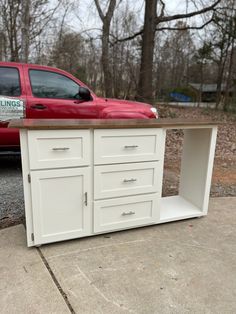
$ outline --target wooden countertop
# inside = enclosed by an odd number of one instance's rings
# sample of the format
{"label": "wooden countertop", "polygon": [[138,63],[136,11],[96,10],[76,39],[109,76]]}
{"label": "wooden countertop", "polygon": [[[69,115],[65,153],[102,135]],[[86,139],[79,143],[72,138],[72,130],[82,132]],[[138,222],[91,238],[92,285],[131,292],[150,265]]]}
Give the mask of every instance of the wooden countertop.
{"label": "wooden countertop", "polygon": [[218,122],[206,120],[186,119],[76,119],[21,119],[17,120],[11,120],[8,126],[9,128],[28,129],[35,129],[33,130],[45,129],[105,129],[135,128],[169,128],[194,127],[215,126],[219,124]]}

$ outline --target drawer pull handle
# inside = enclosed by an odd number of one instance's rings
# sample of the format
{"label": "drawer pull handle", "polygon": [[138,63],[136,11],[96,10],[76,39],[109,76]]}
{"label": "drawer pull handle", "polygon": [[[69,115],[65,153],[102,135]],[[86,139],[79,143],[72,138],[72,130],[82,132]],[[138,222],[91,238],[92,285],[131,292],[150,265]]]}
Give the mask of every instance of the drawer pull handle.
{"label": "drawer pull handle", "polygon": [[88,193],[86,191],[84,197],[85,195],[85,198],[84,203],[86,207],[88,204]]}
{"label": "drawer pull handle", "polygon": [[125,145],[124,148],[127,149],[134,149],[140,147],[137,145]]}
{"label": "drawer pull handle", "polygon": [[71,149],[68,147],[56,147],[51,149],[54,151],[65,151]]}
{"label": "drawer pull handle", "polygon": [[124,212],[123,211],[122,216],[133,215],[136,213],[132,211],[128,211],[130,212]]}
{"label": "drawer pull handle", "polygon": [[130,183],[135,182],[138,180],[133,178],[132,178],[130,179],[124,179],[123,182],[125,183],[129,183],[132,182]]}

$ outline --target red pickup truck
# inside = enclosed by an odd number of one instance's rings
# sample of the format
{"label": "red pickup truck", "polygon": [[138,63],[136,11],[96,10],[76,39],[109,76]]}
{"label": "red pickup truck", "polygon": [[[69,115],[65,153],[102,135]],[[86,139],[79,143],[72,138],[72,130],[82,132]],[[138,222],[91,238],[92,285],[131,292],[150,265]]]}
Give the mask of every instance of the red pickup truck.
{"label": "red pickup truck", "polygon": [[[82,82],[70,74],[64,71],[55,68],[37,65],[6,62],[0,62],[0,98],[6,96],[12,98],[23,100],[25,104],[25,117],[35,119],[142,119],[157,118],[157,110],[148,104],[135,102],[131,101],[101,98],[97,96]],[[7,128],[7,122],[0,121],[0,149],[19,148],[19,133],[17,129],[11,129]]]}

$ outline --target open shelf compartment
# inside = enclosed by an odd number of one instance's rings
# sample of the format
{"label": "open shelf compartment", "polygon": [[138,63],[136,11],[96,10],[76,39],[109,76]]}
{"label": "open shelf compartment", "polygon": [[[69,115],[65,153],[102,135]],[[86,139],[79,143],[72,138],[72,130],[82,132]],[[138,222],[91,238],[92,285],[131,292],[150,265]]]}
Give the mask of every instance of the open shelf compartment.
{"label": "open shelf compartment", "polygon": [[183,153],[182,151],[179,191],[178,195],[172,196],[162,197],[160,201],[160,223],[203,216],[207,215],[211,181],[212,171],[213,167],[217,128],[205,127],[207,128],[186,129],[184,130]]}
{"label": "open shelf compartment", "polygon": [[182,219],[186,219],[196,217],[203,216],[204,214],[200,209],[182,197],[178,195],[176,196],[163,197],[161,198],[160,209],[160,222],[166,222],[178,220]]}

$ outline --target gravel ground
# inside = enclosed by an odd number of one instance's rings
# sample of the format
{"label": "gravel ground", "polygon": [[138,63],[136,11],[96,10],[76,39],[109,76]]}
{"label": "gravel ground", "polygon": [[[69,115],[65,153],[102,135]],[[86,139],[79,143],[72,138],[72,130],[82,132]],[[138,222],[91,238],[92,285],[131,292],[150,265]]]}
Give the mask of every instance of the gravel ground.
{"label": "gravel ground", "polygon": [[24,205],[23,188],[21,166],[21,161],[20,154],[15,153],[13,154],[4,155],[0,154],[0,216],[0,228],[1,228],[22,222],[24,219]]}

